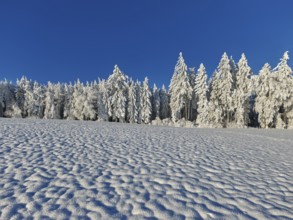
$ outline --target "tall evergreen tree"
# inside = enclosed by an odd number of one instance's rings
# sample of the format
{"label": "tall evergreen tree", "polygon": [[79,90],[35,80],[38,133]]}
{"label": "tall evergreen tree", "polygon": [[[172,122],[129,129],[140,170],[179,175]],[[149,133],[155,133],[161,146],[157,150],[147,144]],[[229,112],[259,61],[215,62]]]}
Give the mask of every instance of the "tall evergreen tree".
{"label": "tall evergreen tree", "polygon": [[142,122],[146,124],[149,124],[150,122],[152,112],[151,97],[151,91],[148,84],[148,79],[149,78],[145,77],[142,87],[141,92],[141,112]]}
{"label": "tall evergreen tree", "polygon": [[228,57],[226,53],[224,53],[217,69],[217,78],[219,81],[218,98],[219,105],[221,106],[222,112],[222,125],[225,127],[229,126],[228,125],[232,120],[233,111],[232,104],[232,98],[231,98],[233,90],[233,84],[234,84],[233,80],[233,76],[231,70],[230,62]]}
{"label": "tall evergreen tree", "polygon": [[[289,56],[288,51],[286,51],[278,64],[276,68],[274,68],[273,73],[272,75],[275,86],[274,87],[273,95],[278,112],[280,114],[278,118],[284,123],[280,122],[279,122],[277,127],[281,128],[285,128],[288,124],[288,120],[292,120],[290,116],[291,116],[290,112],[293,111],[293,100],[292,85],[293,87],[292,80],[292,70],[288,65]],[[289,119],[288,116],[288,112],[289,114]]]}
{"label": "tall evergreen tree", "polygon": [[33,110],[32,114],[37,118],[42,118],[44,117],[45,101],[45,92],[44,87],[35,81],[33,87],[33,106],[32,104]]}
{"label": "tall evergreen tree", "polygon": [[252,71],[250,67],[248,66],[248,62],[244,54],[242,54],[241,58],[238,63],[238,69],[236,74],[236,78],[235,89],[233,95],[233,103],[235,115],[235,119],[236,123],[239,127],[246,127],[250,121],[249,118],[250,104],[250,100],[252,89],[252,85],[251,81]]}
{"label": "tall evergreen tree", "polygon": [[170,99],[170,105],[172,116],[172,120],[175,122],[180,119],[182,118],[189,119],[189,111],[191,103],[192,94],[192,90],[193,91],[191,87],[187,70],[187,66],[184,61],[182,54],[180,52],[179,56],[170,85],[169,89]]}
{"label": "tall evergreen tree", "polygon": [[86,86],[83,89],[83,95],[85,99],[84,106],[83,110],[82,111],[83,116],[85,119],[86,120],[96,120],[97,116],[97,110],[95,107],[95,105],[97,97],[97,92],[94,87],[94,85],[91,85],[87,82]]}
{"label": "tall evergreen tree", "polygon": [[142,91],[141,84],[139,81],[136,81],[135,85],[136,97],[137,114],[137,123],[140,124],[142,123],[142,110],[141,105],[142,107],[141,102],[141,95]]}
{"label": "tall evergreen tree", "polygon": [[152,103],[152,119],[160,118],[160,106],[161,102],[160,97],[160,89],[158,88],[157,87],[155,83],[153,88]]}
{"label": "tall evergreen tree", "polygon": [[160,118],[163,119],[164,119],[169,117],[169,97],[164,84],[163,86],[162,84],[162,87],[160,91]]}
{"label": "tall evergreen tree", "polygon": [[16,106],[14,93],[15,87],[12,83],[7,81],[8,80],[3,80],[5,81],[0,81],[0,117],[12,117],[14,114],[14,110]]}
{"label": "tall evergreen tree", "polygon": [[64,103],[63,118],[66,119],[74,119],[73,112],[73,95],[74,89],[72,84],[70,83],[64,85]]}
{"label": "tall evergreen tree", "polygon": [[86,100],[86,98],[84,94],[84,87],[83,83],[81,83],[78,79],[77,81],[74,85],[73,99],[72,102],[73,108],[73,112],[72,112],[75,119],[80,120],[85,120],[84,114],[84,104]]}
{"label": "tall evergreen tree", "polygon": [[107,80],[109,99],[110,103],[108,111],[110,117],[112,121],[116,121],[125,122],[127,103],[127,83],[128,77],[121,71],[117,65],[114,66],[113,74],[109,76],[108,81]]}
{"label": "tall evergreen tree", "polygon": [[109,117],[108,116],[108,106],[110,105],[109,101],[107,88],[107,84],[105,80],[100,80],[99,78],[98,89],[98,119],[101,121],[108,121]]}
{"label": "tall evergreen tree", "polygon": [[132,81],[131,80],[129,84],[128,95],[128,122],[133,123],[137,123],[138,121],[138,116],[137,99],[137,94],[135,86],[135,83]]}
{"label": "tall evergreen tree", "polygon": [[255,102],[255,110],[258,114],[258,120],[262,128],[267,128],[272,127],[274,122],[274,118],[276,114],[276,107],[274,103],[275,102],[273,97],[274,85],[271,74],[271,68],[270,66],[267,62],[260,71],[257,83],[257,88],[256,92],[257,96]]}
{"label": "tall evergreen tree", "polygon": [[206,127],[208,124],[208,109],[207,90],[207,74],[205,68],[203,64],[200,64],[197,75],[196,76],[194,87],[195,94],[197,98],[197,117],[196,121],[200,128],[201,127]]}

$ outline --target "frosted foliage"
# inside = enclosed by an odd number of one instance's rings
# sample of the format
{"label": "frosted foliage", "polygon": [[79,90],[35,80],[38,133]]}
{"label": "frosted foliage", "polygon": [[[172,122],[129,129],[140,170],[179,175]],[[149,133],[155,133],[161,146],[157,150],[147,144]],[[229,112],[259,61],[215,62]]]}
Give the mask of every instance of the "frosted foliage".
{"label": "frosted foliage", "polygon": [[45,107],[44,118],[49,119],[61,119],[62,117],[64,105],[65,101],[64,102],[63,88],[61,84],[60,83],[54,84],[53,84],[49,82],[47,88],[45,102]]}
{"label": "frosted foliage", "polygon": [[14,107],[12,107],[16,105],[16,102],[14,92],[15,88],[14,85],[6,80],[2,81],[0,81],[0,117],[13,117],[15,116],[14,111]]}
{"label": "frosted foliage", "polygon": [[107,85],[105,80],[99,80],[98,91],[98,116],[99,120],[104,121],[108,121],[108,112],[109,100],[107,90]]}
{"label": "frosted foliage", "polygon": [[233,81],[233,77],[231,71],[231,66],[230,66],[228,57],[226,53],[224,53],[221,60],[217,70],[219,75],[220,86],[219,95],[219,100],[221,107],[222,105],[223,113],[223,118],[224,126],[227,126],[231,119],[232,101],[231,95],[232,97]]}
{"label": "frosted foliage", "polygon": [[221,59],[217,69],[212,78],[211,83],[210,92],[209,115],[209,119],[212,126],[217,127],[227,127],[233,120],[233,101],[232,103],[233,86],[235,83],[233,80],[233,76],[231,70],[230,61],[226,53],[224,53]]}
{"label": "frosted foliage", "polygon": [[178,57],[168,91],[164,85],[159,89],[155,83],[151,89],[146,78],[143,84],[139,81],[134,81],[121,71],[117,64],[107,79],[84,83],[77,80],[74,84],[54,83],[49,82],[45,85],[34,82],[24,76],[14,84],[6,80],[0,81],[0,117],[11,117],[55,119],[92,120],[104,121],[152,124],[160,125],[192,127],[235,127],[240,128],[248,126],[266,128],[293,128],[293,79],[292,70],[289,65],[289,52],[286,51],[275,68],[271,69],[266,63],[258,75],[254,75],[243,53],[237,65],[232,57],[228,58],[227,53],[223,54],[216,70],[209,80],[204,65],[200,65],[195,75],[195,68],[188,68],[181,52]]}
{"label": "frosted foliage", "polygon": [[26,117],[25,108],[24,110],[25,96],[25,85],[26,85],[28,80],[27,79],[26,77],[22,77],[19,81],[18,79],[16,83],[15,96],[16,100],[16,104],[21,111],[21,115],[24,117]]}
{"label": "frosted foliage", "polygon": [[262,128],[266,128],[271,127],[273,122],[276,111],[277,110],[275,105],[274,104],[274,100],[272,95],[274,90],[272,78],[271,73],[271,68],[269,64],[265,64],[261,70],[259,74],[259,78],[258,79],[256,92],[257,96],[255,104],[255,109],[258,114],[258,120]]}
{"label": "frosted foliage", "polygon": [[189,115],[192,95],[193,89],[190,84],[189,77],[187,71],[187,67],[185,63],[181,52],[179,56],[169,88],[170,101],[170,105],[172,120],[175,122],[180,119],[183,118],[189,118]]}
{"label": "frosted foliage", "polygon": [[238,64],[238,65],[237,65],[232,57],[232,55],[229,60],[229,64],[231,69],[232,79],[233,80],[232,83],[232,88],[235,89],[236,85],[237,77],[237,73],[239,70],[239,62]]}
{"label": "frosted foliage", "polygon": [[82,111],[82,114],[86,121],[87,120],[95,120],[97,115],[96,108],[95,109],[95,104],[97,97],[97,92],[94,86],[88,84],[84,87],[83,91],[83,95],[85,98],[84,107]]}
{"label": "frosted foliage", "polygon": [[[288,52],[285,52],[279,63],[275,69],[274,67],[272,80],[274,85],[273,96],[275,100],[275,104],[278,108],[277,111],[281,114],[283,122],[286,124],[291,122],[290,112],[293,111],[293,87],[292,70],[288,65],[289,56]],[[289,112],[289,116],[288,118],[288,114]]]}
{"label": "frosted foliage", "polygon": [[161,102],[160,97],[160,91],[157,87],[155,83],[154,85],[153,92],[152,98],[153,97],[152,101],[153,101],[152,105],[153,113],[153,119],[160,118],[160,106]]}
{"label": "frosted foliage", "polygon": [[125,74],[121,71],[117,65],[115,65],[113,72],[113,74],[109,76],[107,83],[108,88],[109,100],[110,101],[108,111],[109,116],[111,117],[113,121],[117,121],[124,122],[125,120],[126,115],[127,89],[127,78]]}
{"label": "frosted foliage", "polygon": [[43,87],[36,82],[34,82],[33,89],[33,94],[32,115],[37,118],[43,118],[44,116],[45,100],[45,92]]}
{"label": "frosted foliage", "polygon": [[141,101],[141,85],[139,81],[138,80],[135,84],[136,98],[136,100],[137,112],[138,110],[137,115],[137,123],[140,123],[138,124],[142,123],[142,116]]}
{"label": "frosted foliage", "polygon": [[160,118],[163,119],[168,118],[169,116],[169,99],[168,94],[164,85],[163,85],[161,90],[160,91]]}
{"label": "frosted foliage", "polygon": [[207,74],[205,68],[203,64],[201,64],[199,68],[195,79],[195,83],[194,88],[195,94],[197,98],[197,119],[196,121],[199,127],[206,127],[208,124],[208,109],[207,90]]}
{"label": "frosted foliage", "polygon": [[73,113],[73,95],[74,89],[72,85],[73,84],[65,84],[64,87],[64,110],[63,115],[64,119],[72,119],[74,118]]}
{"label": "frosted foliage", "polygon": [[138,121],[138,115],[137,98],[137,94],[134,82],[132,81],[131,81],[129,86],[128,93],[128,121],[131,123],[137,123]]}
{"label": "frosted foliage", "polygon": [[233,94],[233,103],[235,114],[235,120],[238,127],[246,127],[250,121],[249,119],[250,103],[249,104],[251,94],[252,92],[252,84],[251,79],[252,71],[248,64],[247,60],[244,54],[242,54],[241,58],[238,63],[238,69],[236,75],[236,87]]}
{"label": "frosted foliage", "polygon": [[152,112],[151,97],[151,91],[148,85],[148,78],[146,77],[143,83],[141,91],[141,118],[143,123],[148,124],[150,123],[151,116]]}
{"label": "frosted foliage", "polygon": [[24,115],[27,117],[33,117],[34,105],[34,100],[33,85],[32,81],[26,81],[24,87],[25,92],[24,95]]}
{"label": "frosted foliage", "polygon": [[85,118],[83,114],[84,110],[83,111],[84,105],[85,101],[86,103],[86,98],[84,94],[83,84],[78,80],[75,84],[74,86],[73,99],[72,104],[73,102],[73,115],[75,118],[76,119],[80,120],[84,120]]}

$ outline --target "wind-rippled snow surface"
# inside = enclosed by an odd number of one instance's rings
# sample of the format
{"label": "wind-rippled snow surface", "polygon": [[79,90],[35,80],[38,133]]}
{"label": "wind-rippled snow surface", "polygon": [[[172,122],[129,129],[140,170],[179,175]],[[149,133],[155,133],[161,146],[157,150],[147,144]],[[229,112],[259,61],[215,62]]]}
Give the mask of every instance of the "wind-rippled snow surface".
{"label": "wind-rippled snow surface", "polygon": [[293,132],[288,130],[228,129],[192,129],[110,123],[46,120],[0,119],[0,219],[169,219],[293,219]]}

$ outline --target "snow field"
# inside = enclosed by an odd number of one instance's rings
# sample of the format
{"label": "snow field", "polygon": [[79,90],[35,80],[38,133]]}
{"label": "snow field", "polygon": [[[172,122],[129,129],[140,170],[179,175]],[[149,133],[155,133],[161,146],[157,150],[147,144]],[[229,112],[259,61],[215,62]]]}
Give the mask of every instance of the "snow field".
{"label": "snow field", "polygon": [[0,219],[106,219],[276,219],[293,219],[293,139],[291,130],[230,129],[215,129],[177,128],[127,124],[48,120],[6,119],[0,118]]}

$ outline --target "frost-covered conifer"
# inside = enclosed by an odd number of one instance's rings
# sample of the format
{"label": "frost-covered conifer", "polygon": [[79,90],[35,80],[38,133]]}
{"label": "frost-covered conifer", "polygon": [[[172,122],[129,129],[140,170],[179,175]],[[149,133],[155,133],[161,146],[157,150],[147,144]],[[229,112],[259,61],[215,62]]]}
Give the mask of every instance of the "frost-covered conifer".
{"label": "frost-covered conifer", "polygon": [[114,66],[113,74],[109,76],[107,83],[108,88],[108,92],[110,104],[109,106],[108,113],[112,121],[114,121],[125,122],[127,103],[127,83],[128,77],[121,71],[117,65]]}
{"label": "frost-covered conifer", "polygon": [[95,90],[93,85],[91,85],[87,82],[85,87],[83,89],[83,94],[85,102],[84,102],[83,106],[82,113],[84,120],[95,120],[97,116],[97,110],[95,107],[95,105],[97,97],[97,91]]}
{"label": "frost-covered conifer", "polygon": [[146,124],[149,124],[150,122],[152,112],[151,97],[151,91],[148,85],[148,79],[146,76],[142,86],[141,91],[141,100],[140,105],[141,103],[141,112],[142,122]]}
{"label": "frost-covered conifer", "polygon": [[19,81],[17,78],[16,84],[15,95],[16,101],[16,105],[15,109],[20,109],[22,117],[25,117],[26,115],[24,107],[25,99],[25,86],[27,83],[27,78],[23,76]]}
{"label": "frost-covered conifer", "polygon": [[160,118],[163,119],[164,119],[169,117],[169,97],[164,84],[163,86],[162,84],[162,87],[160,91]]}
{"label": "frost-covered conifer", "polygon": [[71,83],[64,85],[64,102],[63,107],[64,105],[63,114],[63,118],[66,119],[74,119],[73,112],[73,95],[74,89]]}
{"label": "frost-covered conifer", "polygon": [[197,114],[197,99],[198,99],[196,95],[194,90],[196,77],[195,71],[195,67],[191,67],[193,68],[189,68],[189,79],[190,85],[192,89],[192,94],[190,104],[189,115],[189,119],[192,121],[196,120]]}
{"label": "frost-covered conifer", "polygon": [[135,86],[135,83],[131,80],[129,84],[128,95],[128,119],[127,117],[128,122],[133,123],[137,123],[138,121],[138,115],[137,98],[137,94]]}
{"label": "frost-covered conifer", "polygon": [[26,80],[24,86],[24,92],[25,90],[24,97],[24,116],[27,117],[34,117],[33,113],[34,109],[34,97],[33,88],[33,84],[31,80]]}
{"label": "frost-covered conifer", "polygon": [[271,69],[270,64],[266,63],[261,70],[257,81],[256,95],[257,95],[255,102],[255,110],[258,114],[258,120],[261,127],[264,128],[272,127],[272,123],[274,122],[274,118],[276,114],[276,109],[275,102],[273,99],[273,95],[274,85],[272,79],[271,73]]}
{"label": "frost-covered conifer", "polygon": [[83,112],[84,106],[85,100],[86,102],[86,98],[84,95],[84,87],[83,83],[81,83],[78,79],[77,81],[74,85],[73,99],[72,100],[73,112],[72,112],[75,119],[80,120],[85,120]]}
{"label": "frost-covered conifer", "polygon": [[44,87],[35,81],[33,87],[33,102],[32,106],[33,110],[32,111],[32,115],[37,118],[42,118],[44,117],[45,101],[45,94]]}
{"label": "frost-covered conifer", "polygon": [[235,121],[238,127],[245,127],[248,125],[249,121],[250,102],[250,98],[252,90],[252,85],[251,81],[252,71],[248,64],[247,60],[244,54],[242,54],[241,58],[238,63],[238,69],[236,74],[236,78],[235,89],[233,93],[233,103],[235,115],[234,114]]}
{"label": "frost-covered conifer", "polygon": [[47,119],[60,119],[64,118],[62,117],[64,113],[64,103],[65,101],[62,89],[62,85],[60,83],[54,84],[50,82],[48,82],[47,88],[45,101],[45,105],[44,118]]}
{"label": "frost-covered conifer", "polygon": [[105,80],[100,80],[99,78],[98,89],[98,119],[101,121],[108,121],[108,106],[110,105],[108,96],[107,85]]}
{"label": "frost-covered conifer", "polygon": [[160,89],[157,88],[157,87],[155,83],[153,88],[152,103],[152,119],[160,118],[160,106],[161,102],[160,97]]}
{"label": "frost-covered conifer", "polygon": [[[289,112],[293,110],[293,100],[292,85],[293,87],[292,80],[292,70],[288,65],[289,56],[288,51],[284,53],[284,54],[276,68],[274,68],[272,76],[273,80],[274,86],[273,96],[275,101],[275,105],[277,106],[277,110],[280,115],[279,120],[283,120],[283,123],[279,123],[278,124],[278,128],[282,124],[286,127],[287,123],[292,120],[292,119]],[[290,118],[288,118],[288,112]]]}
{"label": "frost-covered conifer", "polygon": [[233,79],[232,84],[232,89],[235,89],[236,86],[237,76],[236,77],[239,68],[237,64],[235,62],[232,56],[231,56],[229,60],[229,64],[231,69],[232,79]]}
{"label": "frost-covered conifer", "polygon": [[172,120],[175,122],[180,119],[182,118],[189,119],[189,112],[191,101],[192,95],[192,91],[193,91],[190,84],[189,77],[187,71],[187,67],[185,63],[181,52],[179,56],[169,88],[170,100],[170,107],[172,116]]}
{"label": "frost-covered conifer", "polygon": [[196,75],[194,87],[195,94],[197,98],[197,117],[196,121],[199,127],[206,127],[208,124],[209,123],[208,118],[208,109],[207,90],[207,74],[205,68],[203,64],[200,64],[197,75]]}
{"label": "frost-covered conifer", "polygon": [[226,53],[224,53],[222,57],[218,67],[212,79],[211,85],[210,104],[210,110],[209,116],[211,117],[213,125],[217,127],[220,126],[227,127],[232,120],[233,111],[232,104],[232,97],[231,99],[233,88],[233,75],[232,77],[230,62]]}
{"label": "frost-covered conifer", "polygon": [[9,117],[13,117],[13,112],[15,104],[15,97],[14,92],[15,88],[14,85],[6,80],[2,81],[0,81],[0,117],[4,117],[2,116]]}
{"label": "frost-covered conifer", "polygon": [[142,123],[142,116],[141,101],[141,90],[142,90],[141,86],[141,82],[137,81],[135,84],[136,98],[137,114],[137,123],[140,124]]}

